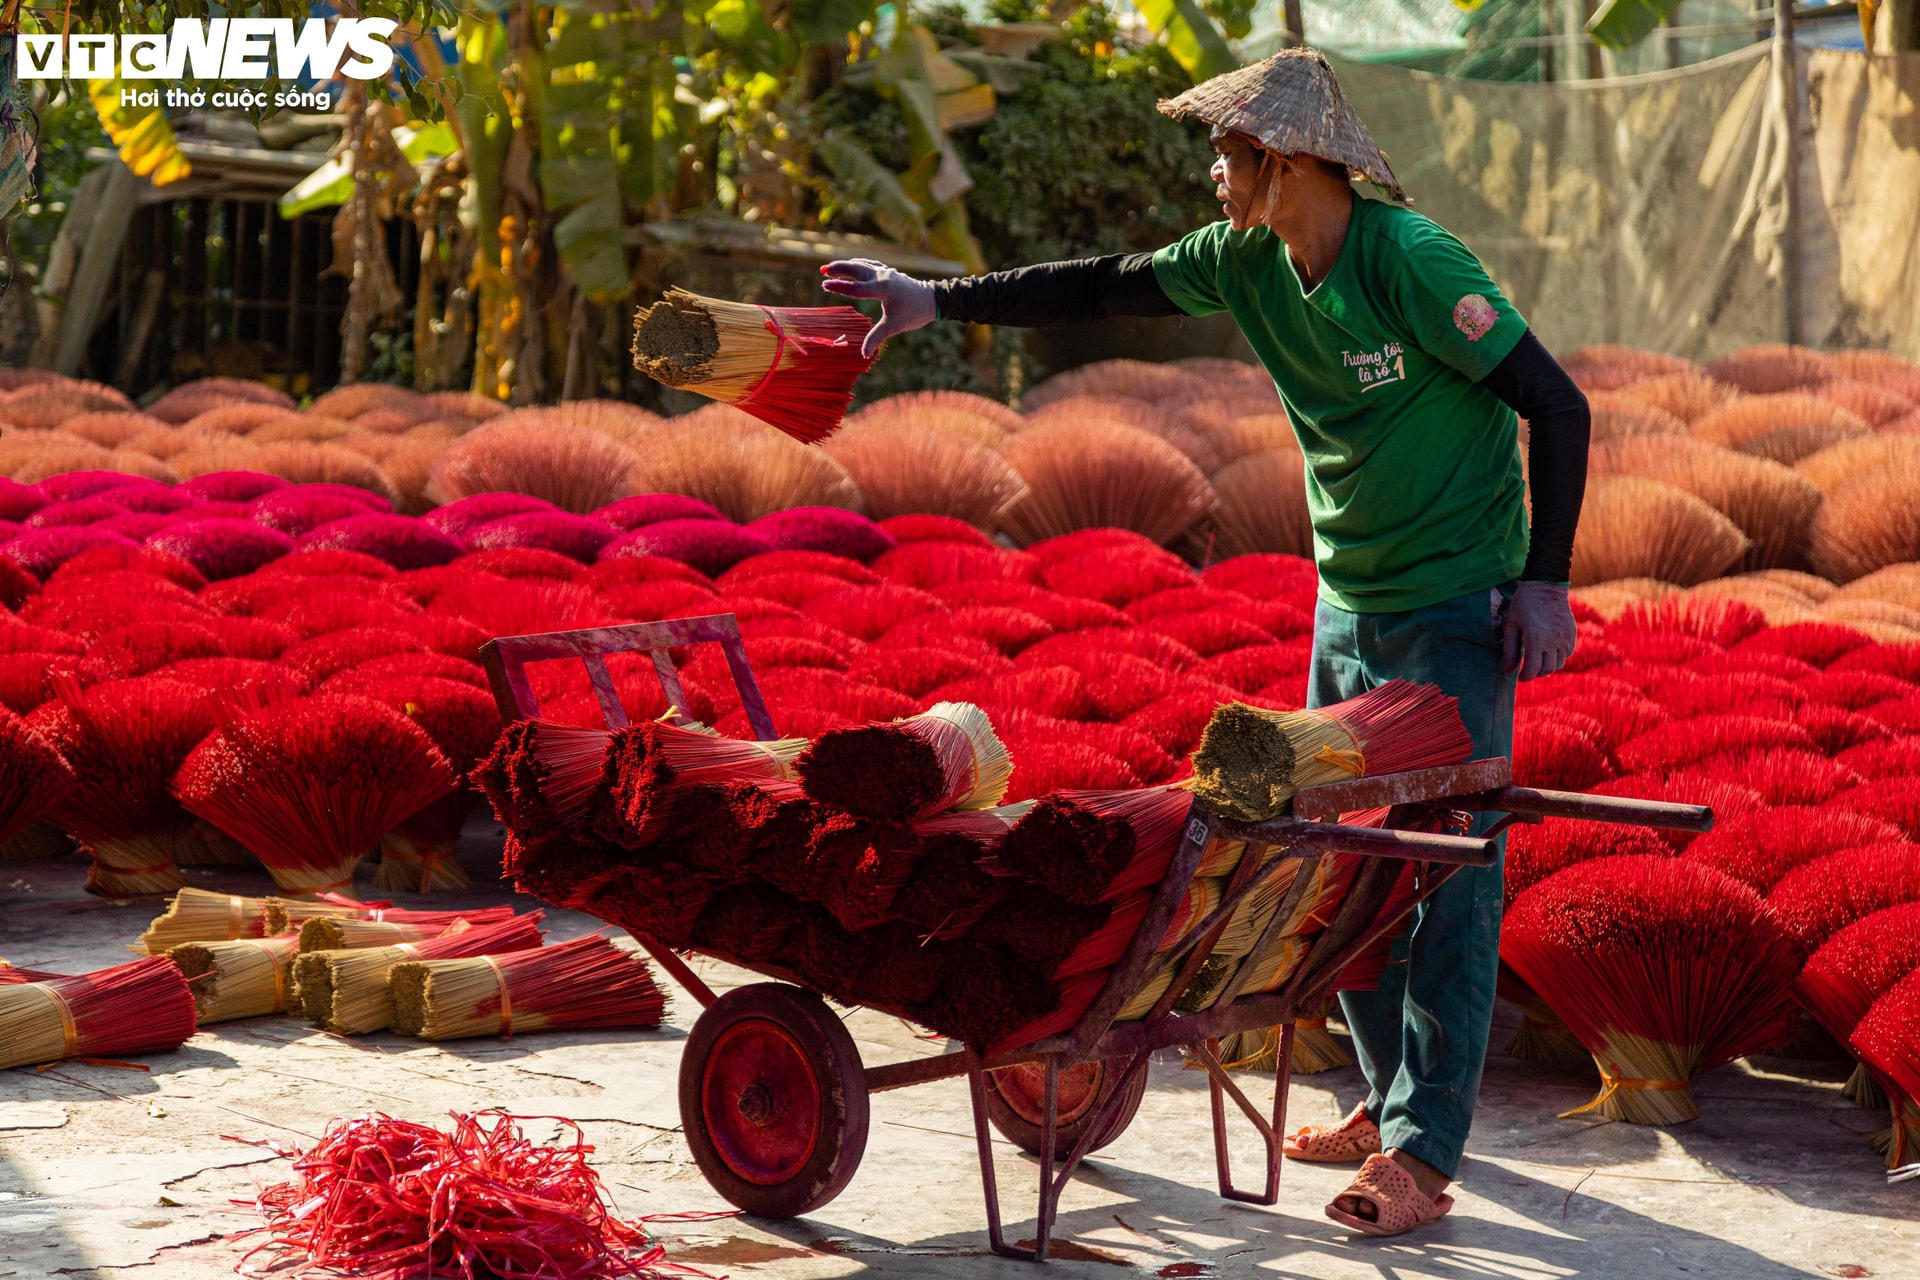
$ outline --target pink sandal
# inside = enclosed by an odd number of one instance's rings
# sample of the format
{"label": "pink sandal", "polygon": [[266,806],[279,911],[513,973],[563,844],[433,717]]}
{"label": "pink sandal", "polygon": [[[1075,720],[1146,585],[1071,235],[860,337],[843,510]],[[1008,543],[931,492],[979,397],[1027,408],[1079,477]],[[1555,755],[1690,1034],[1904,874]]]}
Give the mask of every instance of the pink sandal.
{"label": "pink sandal", "polygon": [[1320,1163],[1342,1163],[1362,1160],[1382,1151],[1380,1130],[1368,1116],[1362,1102],[1337,1126],[1306,1126],[1283,1139],[1283,1154],[1290,1159]]}
{"label": "pink sandal", "polygon": [[[1380,1237],[1399,1235],[1438,1220],[1453,1207],[1453,1198],[1444,1193],[1430,1199],[1421,1191],[1408,1171],[1385,1155],[1372,1155],[1367,1158],[1350,1187],[1325,1208],[1326,1217],[1367,1236]],[[1337,1207],[1340,1200],[1349,1197],[1374,1205],[1375,1218],[1370,1221]]]}

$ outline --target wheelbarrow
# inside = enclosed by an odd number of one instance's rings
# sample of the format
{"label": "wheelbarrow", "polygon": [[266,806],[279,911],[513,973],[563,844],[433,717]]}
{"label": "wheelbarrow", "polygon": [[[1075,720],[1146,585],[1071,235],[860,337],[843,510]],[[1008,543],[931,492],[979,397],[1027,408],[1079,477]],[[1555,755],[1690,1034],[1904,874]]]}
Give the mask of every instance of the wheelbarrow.
{"label": "wheelbarrow", "polygon": [[[1510,824],[1556,817],[1699,832],[1711,829],[1713,812],[1700,806],[1539,790],[1512,785],[1510,761],[1499,758],[1407,773],[1359,778],[1300,790],[1291,815],[1253,824],[1234,821],[1192,806],[1179,847],[1121,961],[1072,1029],[984,1057],[969,1048],[869,1066],[826,1001],[786,967],[766,963],[745,966],[775,980],[716,994],[673,948],[636,932],[636,941],[703,1006],[683,1053],[678,1087],[683,1128],[697,1164],[715,1191],[751,1215],[797,1217],[831,1202],[856,1173],[866,1146],[871,1094],[964,1076],[968,1080],[991,1248],[1000,1256],[1045,1261],[1064,1189],[1087,1156],[1122,1135],[1138,1110],[1154,1053],[1177,1047],[1207,1072],[1219,1195],[1230,1200],[1270,1206],[1278,1200],[1295,1020],[1322,1008],[1343,968],[1461,868],[1490,866],[1498,856],[1497,835]],[[671,649],[711,642],[722,645],[749,725],[761,741],[777,736],[732,614],[496,639],[480,651],[504,720],[535,717],[539,708],[524,669],[532,661],[582,659],[609,729],[629,723],[605,661],[609,653],[646,652],[669,705],[685,706]],[[1176,1007],[1243,903],[1292,864],[1332,853],[1360,855],[1359,867],[1335,914],[1309,940],[1278,989],[1248,992],[1255,964],[1297,906],[1312,877],[1298,873],[1206,1008],[1191,1012]],[[1011,1243],[1004,1232],[990,1136],[994,1129],[1038,1160],[1038,1201],[1033,1244]],[[1247,844],[1218,904],[1171,949],[1160,945],[1210,843],[1218,838]],[[1272,1113],[1257,1106],[1219,1060],[1219,1041],[1238,1032],[1279,1027]],[[1257,1191],[1237,1184],[1228,1151],[1229,1101],[1264,1144],[1264,1166]],[[1380,918],[1404,864],[1420,863],[1415,894],[1393,919]],[[1118,1017],[1171,969],[1172,979],[1143,1016]],[[1381,807],[1388,811],[1381,826],[1342,825],[1340,816]],[[1503,815],[1482,835],[1464,835],[1479,812]]]}

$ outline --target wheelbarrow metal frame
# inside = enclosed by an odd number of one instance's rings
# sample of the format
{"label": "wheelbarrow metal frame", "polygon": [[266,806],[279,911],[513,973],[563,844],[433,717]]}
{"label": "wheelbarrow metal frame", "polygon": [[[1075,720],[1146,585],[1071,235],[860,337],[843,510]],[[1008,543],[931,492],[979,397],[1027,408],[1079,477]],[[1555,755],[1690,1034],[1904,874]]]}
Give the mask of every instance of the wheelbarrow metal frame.
{"label": "wheelbarrow metal frame", "polygon": [[[1230,1200],[1270,1206],[1278,1197],[1295,1019],[1324,1002],[1347,963],[1402,920],[1378,918],[1406,860],[1423,864],[1410,912],[1461,868],[1491,866],[1498,856],[1497,834],[1508,825],[1552,816],[1694,831],[1710,829],[1713,813],[1705,807],[1513,787],[1510,761],[1500,758],[1302,788],[1289,815],[1251,824],[1215,815],[1193,803],[1178,848],[1133,939],[1100,993],[1071,1030],[984,1057],[970,1049],[862,1068],[868,1093],[967,1076],[992,1249],[1005,1257],[1045,1261],[1064,1189],[1128,1096],[1127,1086],[1158,1051],[1179,1046],[1207,1072],[1219,1194]],[[670,706],[686,705],[670,648],[706,642],[721,643],[749,725],[761,741],[776,737],[773,721],[757,688],[735,615],[718,615],[496,639],[481,647],[481,659],[504,721],[532,718],[539,707],[524,669],[529,662],[581,658],[609,730],[629,724],[606,663],[608,653],[647,652]],[[1302,955],[1280,990],[1245,995],[1255,965],[1302,897],[1309,877],[1297,874],[1266,926],[1205,1011],[1177,1012],[1173,1009],[1241,905],[1286,865],[1331,852],[1366,856],[1332,920],[1304,944]],[[1030,1062],[1044,1071],[1036,1233],[1033,1245],[1009,1243],[1003,1230],[986,1100],[986,1073]],[[1178,945],[1164,952],[1158,947],[1211,839],[1246,840],[1247,848],[1219,903]],[[1091,1061],[1120,1062],[1120,1082],[1097,1107],[1074,1148],[1055,1160],[1061,1071]],[[1254,1104],[1218,1059],[1220,1038],[1247,1030],[1278,1026],[1275,1096],[1270,1115]],[[1264,1186],[1257,1193],[1236,1187],[1230,1162],[1226,1104],[1231,1099],[1265,1144]],[[706,1009],[718,998],[673,949],[641,934],[633,936]],[[1116,1025],[1114,1019],[1160,969],[1178,966],[1167,990],[1144,1017]],[[1385,805],[1390,811],[1381,827],[1345,826],[1329,819]],[[741,966],[804,989],[806,982],[784,967],[765,963]],[[1506,814],[1481,836],[1460,835],[1475,812]]]}

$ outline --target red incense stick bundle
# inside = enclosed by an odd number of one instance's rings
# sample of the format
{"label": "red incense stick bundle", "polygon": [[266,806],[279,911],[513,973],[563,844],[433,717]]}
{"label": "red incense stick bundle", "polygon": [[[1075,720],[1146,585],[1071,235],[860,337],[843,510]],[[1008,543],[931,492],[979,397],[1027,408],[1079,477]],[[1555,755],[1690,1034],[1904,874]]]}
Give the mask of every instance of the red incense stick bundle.
{"label": "red incense stick bundle", "polygon": [[195,1033],[195,1007],[184,978],[168,959],[156,956],[81,975],[0,986],[0,1068],[24,1066],[77,1057],[119,1057],[176,1049]]}
{"label": "red incense stick bundle", "polygon": [[88,873],[88,889],[111,896],[167,892],[184,884],[175,854],[192,820],[167,789],[175,770],[214,725],[196,690],[158,678],[105,682],[84,690],[67,673],[56,673],[49,679],[58,696],[34,711],[26,723],[59,752],[73,769],[76,786],[48,815],[86,844],[94,857]]}
{"label": "red incense stick bundle", "polygon": [[1765,895],[1790,871],[1814,859],[1849,848],[1901,841],[1900,830],[1878,819],[1829,806],[1777,806],[1717,821],[1714,828],[1688,845],[1685,856],[1737,878]]}
{"label": "red incense stick bundle", "polygon": [[532,719],[509,724],[487,756],[472,770],[472,778],[508,829],[528,840],[568,827],[580,817],[602,775],[603,760],[612,734],[606,729],[581,727],[543,719]]}
{"label": "red incense stick bundle", "polygon": [[44,981],[65,976],[47,971],[17,966],[0,958],[0,985],[13,985]]}
{"label": "red incense stick bundle", "polygon": [[1193,792],[1218,811],[1246,821],[1262,821],[1287,811],[1298,788],[1360,776],[1384,774],[1463,762],[1473,749],[1455,700],[1434,686],[1396,680],[1332,706],[1310,711],[1277,712],[1233,702],[1217,710],[1194,756]]}
{"label": "red incense stick bundle", "polygon": [[0,707],[0,843],[5,843],[66,798],[77,785],[73,769],[55,748],[11,711]]}
{"label": "red incense stick bundle", "polygon": [[667,1001],[643,955],[622,951],[597,933],[550,947],[504,955],[405,963],[394,968],[388,980],[396,1013],[394,1028],[402,1034],[440,1040],[565,1028],[646,1028],[660,1025]]}
{"label": "red incense stick bundle", "polygon": [[1010,754],[995,733],[986,713],[970,703],[940,702],[923,713],[894,722],[827,731],[794,762],[794,769],[811,799],[857,816],[895,823],[911,822],[950,809],[986,809],[1000,803],[1014,768]]}
{"label": "red incense stick bundle", "polygon": [[676,288],[636,315],[632,352],[635,368],[665,385],[688,390],[733,405],[807,444],[822,439],[838,428],[850,404],[854,384],[873,362],[862,354],[862,341],[873,323],[853,307],[766,307],[707,298]]}
{"label": "red incense stick bundle", "polygon": [[1887,1152],[1888,1168],[1902,1168],[1920,1155],[1920,970],[1901,979],[1878,998],[1856,1026],[1848,1043],[1854,1052],[1885,1083],[1894,1118]]}
{"label": "red incense stick bundle", "polygon": [[387,985],[393,966],[406,962],[512,953],[541,947],[540,911],[479,927],[459,920],[437,936],[387,946],[313,952],[300,955],[293,966],[300,1012],[338,1034],[363,1034],[389,1026],[395,1014]]}
{"label": "red incense stick bundle", "polygon": [[1887,843],[1844,850],[1806,862],[1781,878],[1766,896],[1769,909],[1801,947],[1803,956],[1812,953],[1838,930],[1859,919],[1889,907],[1920,900],[1920,846],[1903,843]]}
{"label": "red incense stick bundle", "polygon": [[896,893],[890,907],[897,917],[942,939],[963,936],[997,904],[1008,881],[989,872],[985,863],[1003,843],[1012,826],[1032,811],[1035,801],[1024,801],[991,809],[943,814],[914,825],[920,851],[911,877]]}
{"label": "red incense stick bundle", "polygon": [[[1062,987],[1041,978],[1000,947],[978,946],[972,948],[966,963],[958,968],[927,1002],[913,1011],[916,1020],[983,1053],[1033,1039],[1032,1024],[1063,1007]],[[1089,975],[1077,983],[1078,988],[1093,988],[1083,997],[1090,1002],[1097,994],[1100,975]]]}
{"label": "red incense stick bundle", "polygon": [[1629,856],[1594,859],[1561,871],[1519,897],[1504,925],[1502,956],[1531,988],[1540,994],[1595,1057],[1604,1089],[1584,1110],[1597,1110],[1607,1118],[1652,1124],[1674,1124],[1699,1115],[1687,1085],[1692,1075],[1744,1055],[1785,1043],[1796,1015],[1789,995],[1797,961],[1793,945],[1755,891],[1726,876],[1683,859]]}
{"label": "red incense stick bundle", "polygon": [[383,833],[449,792],[455,779],[446,759],[418,725],[377,702],[353,696],[325,695],[231,711],[220,727],[181,765],[174,787],[184,806],[256,852],[284,892],[310,894],[346,888],[355,866]]}
{"label": "red incense stick bundle", "polygon": [[[1866,916],[1838,930],[1812,954],[1795,983],[1795,993],[1802,1005],[1843,1045],[1848,1043],[1857,1025],[1877,999],[1900,980],[1920,966],[1920,901],[1892,907]],[[1848,1095],[1865,1103],[1867,1079],[1858,1074],[1848,1085]]]}
{"label": "red incense stick bundle", "polygon": [[1040,801],[1008,834],[996,856],[997,866],[1074,902],[1091,903],[1158,884],[1178,847],[1192,794],[1175,786],[1121,791],[1060,791]]}
{"label": "red incense stick bundle", "polygon": [[805,738],[761,742],[730,738],[660,722],[648,722],[617,731],[607,746],[605,767],[610,786],[609,801],[595,819],[601,834],[629,848],[640,848],[658,839],[672,823],[672,802],[690,786],[750,780],[785,781],[792,778],[792,762],[807,746]]}
{"label": "red incense stick bundle", "polygon": [[742,965],[753,965],[771,961],[784,953],[791,933],[805,925],[818,909],[797,901],[762,882],[752,881],[716,892],[692,925],[692,942],[702,950]]}

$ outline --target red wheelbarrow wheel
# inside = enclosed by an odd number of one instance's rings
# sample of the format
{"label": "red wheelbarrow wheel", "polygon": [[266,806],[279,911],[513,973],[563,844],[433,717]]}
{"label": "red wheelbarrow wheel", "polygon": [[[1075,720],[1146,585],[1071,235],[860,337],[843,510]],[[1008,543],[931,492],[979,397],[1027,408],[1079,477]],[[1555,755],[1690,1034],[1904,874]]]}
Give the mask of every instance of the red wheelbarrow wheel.
{"label": "red wheelbarrow wheel", "polygon": [[868,1133],[869,1105],[859,1053],[844,1026],[817,995],[787,984],[761,983],[724,993],[697,1019],[682,1057],[678,1095],[684,1131],[699,1168],[715,1191],[747,1213],[770,1219],[803,1215],[833,1200],[852,1178],[862,1158]]}
{"label": "red wheelbarrow wheel", "polygon": [[[985,1076],[985,1101],[989,1120],[1002,1135],[1032,1156],[1041,1154],[1045,1071],[1040,1063],[1026,1063],[989,1072]],[[1085,1062],[1060,1072],[1054,1157],[1064,1159],[1094,1120],[1099,1109],[1120,1085],[1126,1060]],[[1120,1138],[1135,1117],[1145,1090],[1147,1071],[1136,1072],[1110,1121],[1088,1149],[1091,1153]]]}

